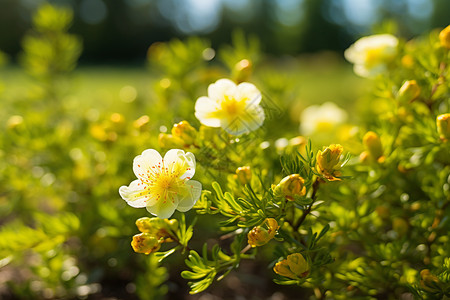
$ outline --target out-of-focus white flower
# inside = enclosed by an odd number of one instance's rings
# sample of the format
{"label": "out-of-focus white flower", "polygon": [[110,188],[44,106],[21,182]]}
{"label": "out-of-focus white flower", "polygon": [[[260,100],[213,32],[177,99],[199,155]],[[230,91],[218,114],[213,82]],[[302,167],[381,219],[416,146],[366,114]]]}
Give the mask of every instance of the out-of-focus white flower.
{"label": "out-of-focus white flower", "polygon": [[280,138],[275,141],[275,147],[278,153],[282,153],[284,150],[289,144],[289,140],[285,138]]}
{"label": "out-of-focus white flower", "polygon": [[303,110],[300,119],[301,123],[300,128],[301,134],[308,135],[315,132],[328,131],[333,128],[337,125],[344,123],[347,119],[347,113],[342,109],[332,102],[327,102],[320,105],[314,105],[310,106]]}
{"label": "out-of-focus white flower", "polygon": [[378,35],[375,35],[364,37],[358,40],[346,50],[344,54],[346,59],[350,62],[354,64],[354,72],[358,75],[364,77],[372,77],[385,71],[389,62],[391,62],[397,53],[398,40],[395,36],[388,34],[382,34]]}
{"label": "out-of-focus white flower", "polygon": [[257,129],[263,124],[265,117],[264,111],[260,105],[261,99],[261,92],[252,84],[244,82],[237,85],[229,79],[221,79],[208,86],[208,97],[203,96],[197,99],[195,106],[195,116],[199,119],[202,124],[211,127],[221,127],[230,134],[237,135],[250,132]]}
{"label": "out-of-focus white flower", "polygon": [[200,182],[190,179],[194,176],[196,163],[194,155],[190,152],[186,153],[182,150],[176,149],[171,149],[165,155],[163,159],[155,149],[147,149],[134,159],[133,164],[133,170],[138,179],[131,182],[130,186],[124,186],[120,187],[119,192],[121,196],[130,206],[138,208],[145,207],[152,214],[161,218],[169,218],[174,213],[175,209],[182,212],[190,210],[199,198],[201,194],[202,187]]}

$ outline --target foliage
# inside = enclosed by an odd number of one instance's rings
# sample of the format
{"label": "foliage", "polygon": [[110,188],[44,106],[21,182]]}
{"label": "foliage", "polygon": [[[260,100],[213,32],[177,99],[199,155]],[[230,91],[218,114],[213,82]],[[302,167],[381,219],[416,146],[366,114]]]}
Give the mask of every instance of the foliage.
{"label": "foliage", "polygon": [[[404,297],[439,299],[450,296],[449,226],[450,144],[436,124],[436,117],[450,111],[449,78],[449,51],[439,43],[439,30],[410,41],[400,41],[398,52],[386,71],[373,79],[372,90],[358,102],[359,117],[330,131],[303,137],[298,136],[298,88],[295,80],[302,76],[296,68],[298,61],[292,57],[291,66],[270,64],[260,51],[257,41],[237,32],[232,45],[220,48],[218,58],[207,40],[192,38],[153,45],[149,48],[149,66],[152,71],[142,90],[130,85],[122,86],[114,98],[106,91],[87,91],[82,97],[74,91],[70,75],[81,50],[80,38],[69,34],[71,11],[46,4],[36,12],[33,31],[24,39],[23,63],[36,85],[29,84],[21,97],[10,97],[5,87],[5,109],[1,111],[3,135],[0,139],[0,168],[4,179],[0,183],[0,267],[4,274],[20,274],[7,279],[8,293],[16,298],[64,298],[85,297],[117,284],[113,293],[135,293],[140,299],[164,299],[176,281],[185,279],[192,295],[213,288],[229,275],[240,274],[242,264],[251,263],[267,266],[265,274],[273,280],[270,287],[288,293],[287,284],[296,290],[301,288],[305,297],[345,299],[397,299]],[[190,212],[176,214],[148,232],[138,226],[138,230],[157,239],[158,246],[139,255],[132,253],[131,236],[138,231],[133,222],[149,213],[128,207],[117,193],[119,186],[133,179],[130,159],[148,148],[163,150],[178,148],[194,153],[197,161],[195,179],[203,184],[202,195]],[[223,129],[201,125],[194,117],[194,101],[206,93],[208,84],[225,77],[253,83],[263,91],[262,106],[266,114],[265,125],[249,134],[233,136]],[[284,110],[297,113],[293,119]]]}

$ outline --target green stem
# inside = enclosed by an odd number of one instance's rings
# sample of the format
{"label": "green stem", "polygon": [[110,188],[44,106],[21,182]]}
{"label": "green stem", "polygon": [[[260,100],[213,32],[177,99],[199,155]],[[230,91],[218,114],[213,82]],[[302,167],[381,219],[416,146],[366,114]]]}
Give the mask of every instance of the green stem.
{"label": "green stem", "polygon": [[294,232],[297,232],[300,227],[305,220],[308,214],[311,212],[312,208],[313,205],[316,199],[316,196],[320,182],[318,177],[316,179],[312,186],[313,190],[311,197],[312,201],[313,200],[311,204],[304,210],[302,215],[294,225],[293,230],[294,228]]}

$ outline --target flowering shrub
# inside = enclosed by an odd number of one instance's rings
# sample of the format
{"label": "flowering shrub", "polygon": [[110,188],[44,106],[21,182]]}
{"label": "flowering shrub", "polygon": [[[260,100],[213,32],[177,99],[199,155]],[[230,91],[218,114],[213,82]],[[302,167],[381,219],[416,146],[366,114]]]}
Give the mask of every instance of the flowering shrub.
{"label": "flowering shrub", "polygon": [[[79,39],[67,33],[71,18],[70,12],[45,5],[34,20],[34,30],[24,41],[23,64],[36,80],[28,96],[15,102],[0,112],[4,118],[0,167],[7,180],[1,182],[0,264],[11,292],[16,298],[85,298],[98,292],[109,279],[126,281],[126,291],[145,299],[162,299],[169,291],[166,280],[182,281],[192,295],[213,289],[229,276],[245,278],[245,266],[258,266],[257,279],[276,291],[292,292],[291,297],[343,299],[444,299],[450,297],[450,221],[450,157],[449,28],[407,41],[389,34],[361,38],[345,54],[357,74],[372,79],[371,89],[354,109],[358,118],[331,103],[309,106],[305,102],[295,111],[297,83],[279,69],[258,64],[263,59],[256,40],[237,33],[232,46],[218,50],[218,57],[226,68],[209,63],[215,54],[207,41],[198,38],[154,44],[149,49],[149,62],[160,78],[152,81],[150,96],[128,84],[117,92],[120,103],[114,113],[94,109],[95,101],[85,104],[65,88],[81,47]],[[44,110],[43,101],[50,100],[52,109]],[[108,93],[102,90],[99,99],[108,98]],[[49,51],[37,51],[36,43]]]}

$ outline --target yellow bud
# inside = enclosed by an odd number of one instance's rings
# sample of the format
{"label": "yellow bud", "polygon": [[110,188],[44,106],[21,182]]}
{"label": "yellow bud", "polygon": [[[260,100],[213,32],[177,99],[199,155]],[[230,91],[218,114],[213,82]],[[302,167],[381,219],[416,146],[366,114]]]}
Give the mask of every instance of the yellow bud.
{"label": "yellow bud", "polygon": [[160,147],[168,149],[171,148],[179,148],[184,146],[184,142],[181,139],[170,134],[160,133],[158,137],[158,140]]}
{"label": "yellow bud", "polygon": [[267,243],[272,239],[273,239],[276,234],[279,227],[277,222],[275,219],[271,218],[267,218],[262,225],[254,227],[247,235],[248,239],[248,244],[252,246],[253,247],[261,246]]}
{"label": "yellow bud", "polygon": [[317,162],[316,163],[316,168],[318,173],[322,175],[330,181],[341,180],[335,176],[340,176],[339,168],[340,170],[340,158],[342,154],[343,150],[342,146],[338,144],[332,144],[328,147],[327,147],[322,151],[319,150],[316,157]]}
{"label": "yellow bud", "polygon": [[403,84],[399,90],[397,97],[397,101],[404,103],[413,101],[420,96],[421,89],[420,87],[415,80],[408,80]]}
{"label": "yellow bud", "polygon": [[261,246],[265,244],[269,241],[271,240],[268,231],[260,226],[256,226],[249,232],[247,236],[248,238],[248,244],[252,246],[252,247]]}
{"label": "yellow bud", "polygon": [[168,78],[164,78],[162,79],[161,79],[159,83],[160,87],[164,89],[168,89],[172,84],[171,80]]}
{"label": "yellow bud", "polygon": [[190,125],[187,121],[182,121],[174,125],[171,131],[173,136],[178,138],[182,140],[183,141],[185,145],[190,145],[194,144],[197,134],[197,132],[195,128]]}
{"label": "yellow bud", "polygon": [[445,113],[447,114],[442,114],[438,116],[436,120],[438,133],[439,133],[440,137],[441,140],[446,141],[450,140],[450,113]]}
{"label": "yellow bud", "polygon": [[297,276],[302,277],[306,277],[309,272],[309,266],[307,262],[303,256],[299,253],[293,253],[295,254],[288,255],[287,260],[289,266],[292,272],[296,274]]}
{"label": "yellow bud", "polygon": [[293,279],[296,279],[296,275],[291,271],[287,262],[287,260],[283,260],[277,263],[276,264],[273,269],[275,273],[279,274],[279,275]]}
{"label": "yellow bud", "polygon": [[148,115],[144,115],[142,116],[133,122],[133,127],[137,129],[144,129],[145,126],[149,123],[150,119]]}
{"label": "yellow bud", "polygon": [[439,37],[441,46],[446,47],[444,48],[450,49],[450,25],[448,26],[440,32]]}
{"label": "yellow bud", "polygon": [[23,124],[23,117],[19,115],[12,115],[7,121],[7,127],[10,129],[14,129]]}
{"label": "yellow bud", "polygon": [[421,208],[421,204],[418,200],[417,202],[412,203],[410,207],[410,210],[413,211],[417,211]]}
{"label": "yellow bud", "polygon": [[306,277],[309,273],[309,265],[303,256],[299,253],[293,253],[295,254],[288,255],[287,258],[277,263],[273,268],[274,272],[278,274],[292,279],[296,279]]}
{"label": "yellow bud", "polygon": [[148,233],[158,239],[162,238],[166,238],[169,236],[168,231],[176,231],[178,227],[178,221],[175,219],[170,220],[166,219],[161,219],[156,217],[152,218],[144,217],[136,220],[136,225],[139,231],[143,233]]}
{"label": "yellow bud", "polygon": [[406,55],[404,55],[401,60],[402,65],[406,68],[412,68],[414,64],[414,60],[412,56],[408,54]]}
{"label": "yellow bud", "polygon": [[236,175],[238,180],[242,185],[249,184],[251,180],[252,176],[251,169],[249,166],[244,166],[236,169]]}
{"label": "yellow bud", "polygon": [[306,146],[307,140],[302,136],[297,136],[295,137],[290,139],[289,142],[289,146],[290,146],[295,150],[302,154],[303,156],[305,153]]}
{"label": "yellow bud", "polygon": [[158,239],[148,233],[139,233],[141,234],[134,235],[132,240],[131,245],[134,251],[138,253],[151,254],[149,253],[155,252],[159,250],[161,245]]}
{"label": "yellow bud", "polygon": [[135,223],[139,231],[143,232],[144,233],[156,233],[160,228],[164,228],[165,225],[164,220],[156,217],[155,218],[143,217],[138,219],[137,219]]}
{"label": "yellow bud", "polygon": [[436,291],[437,290],[435,285],[440,283],[440,281],[435,275],[431,274],[430,270],[426,269],[423,269],[420,273],[421,278],[420,285],[426,290],[430,292]]}
{"label": "yellow bud", "polygon": [[298,174],[292,174],[283,178],[280,182],[274,189],[274,195],[278,197],[284,197],[288,200],[292,201],[295,200],[295,196],[304,196],[306,193],[306,188],[304,185],[304,179]]}
{"label": "yellow bud", "polygon": [[369,155],[367,151],[363,151],[360,155],[359,158],[361,163],[365,163],[368,162],[369,159]]}
{"label": "yellow bud", "polygon": [[108,138],[108,134],[106,131],[106,127],[100,124],[94,124],[90,127],[89,131],[92,137],[93,137],[98,140],[102,141],[106,141]]}
{"label": "yellow bud", "polygon": [[306,145],[307,140],[306,139],[305,137],[301,136],[297,136],[295,137],[290,139],[289,141],[289,145],[292,146],[299,146]]}
{"label": "yellow bud", "polygon": [[119,123],[124,123],[125,121],[125,119],[123,115],[119,113],[114,113],[110,116],[110,120],[114,123],[121,124]]}
{"label": "yellow bud", "polygon": [[380,138],[379,137],[375,132],[371,131],[369,131],[364,135],[363,139],[363,143],[366,149],[368,154],[372,159],[377,160],[381,157],[383,156],[383,149]]}
{"label": "yellow bud", "polygon": [[233,71],[235,81],[239,83],[241,82],[248,81],[252,73],[252,63],[251,61],[247,59],[243,59],[236,64]]}

